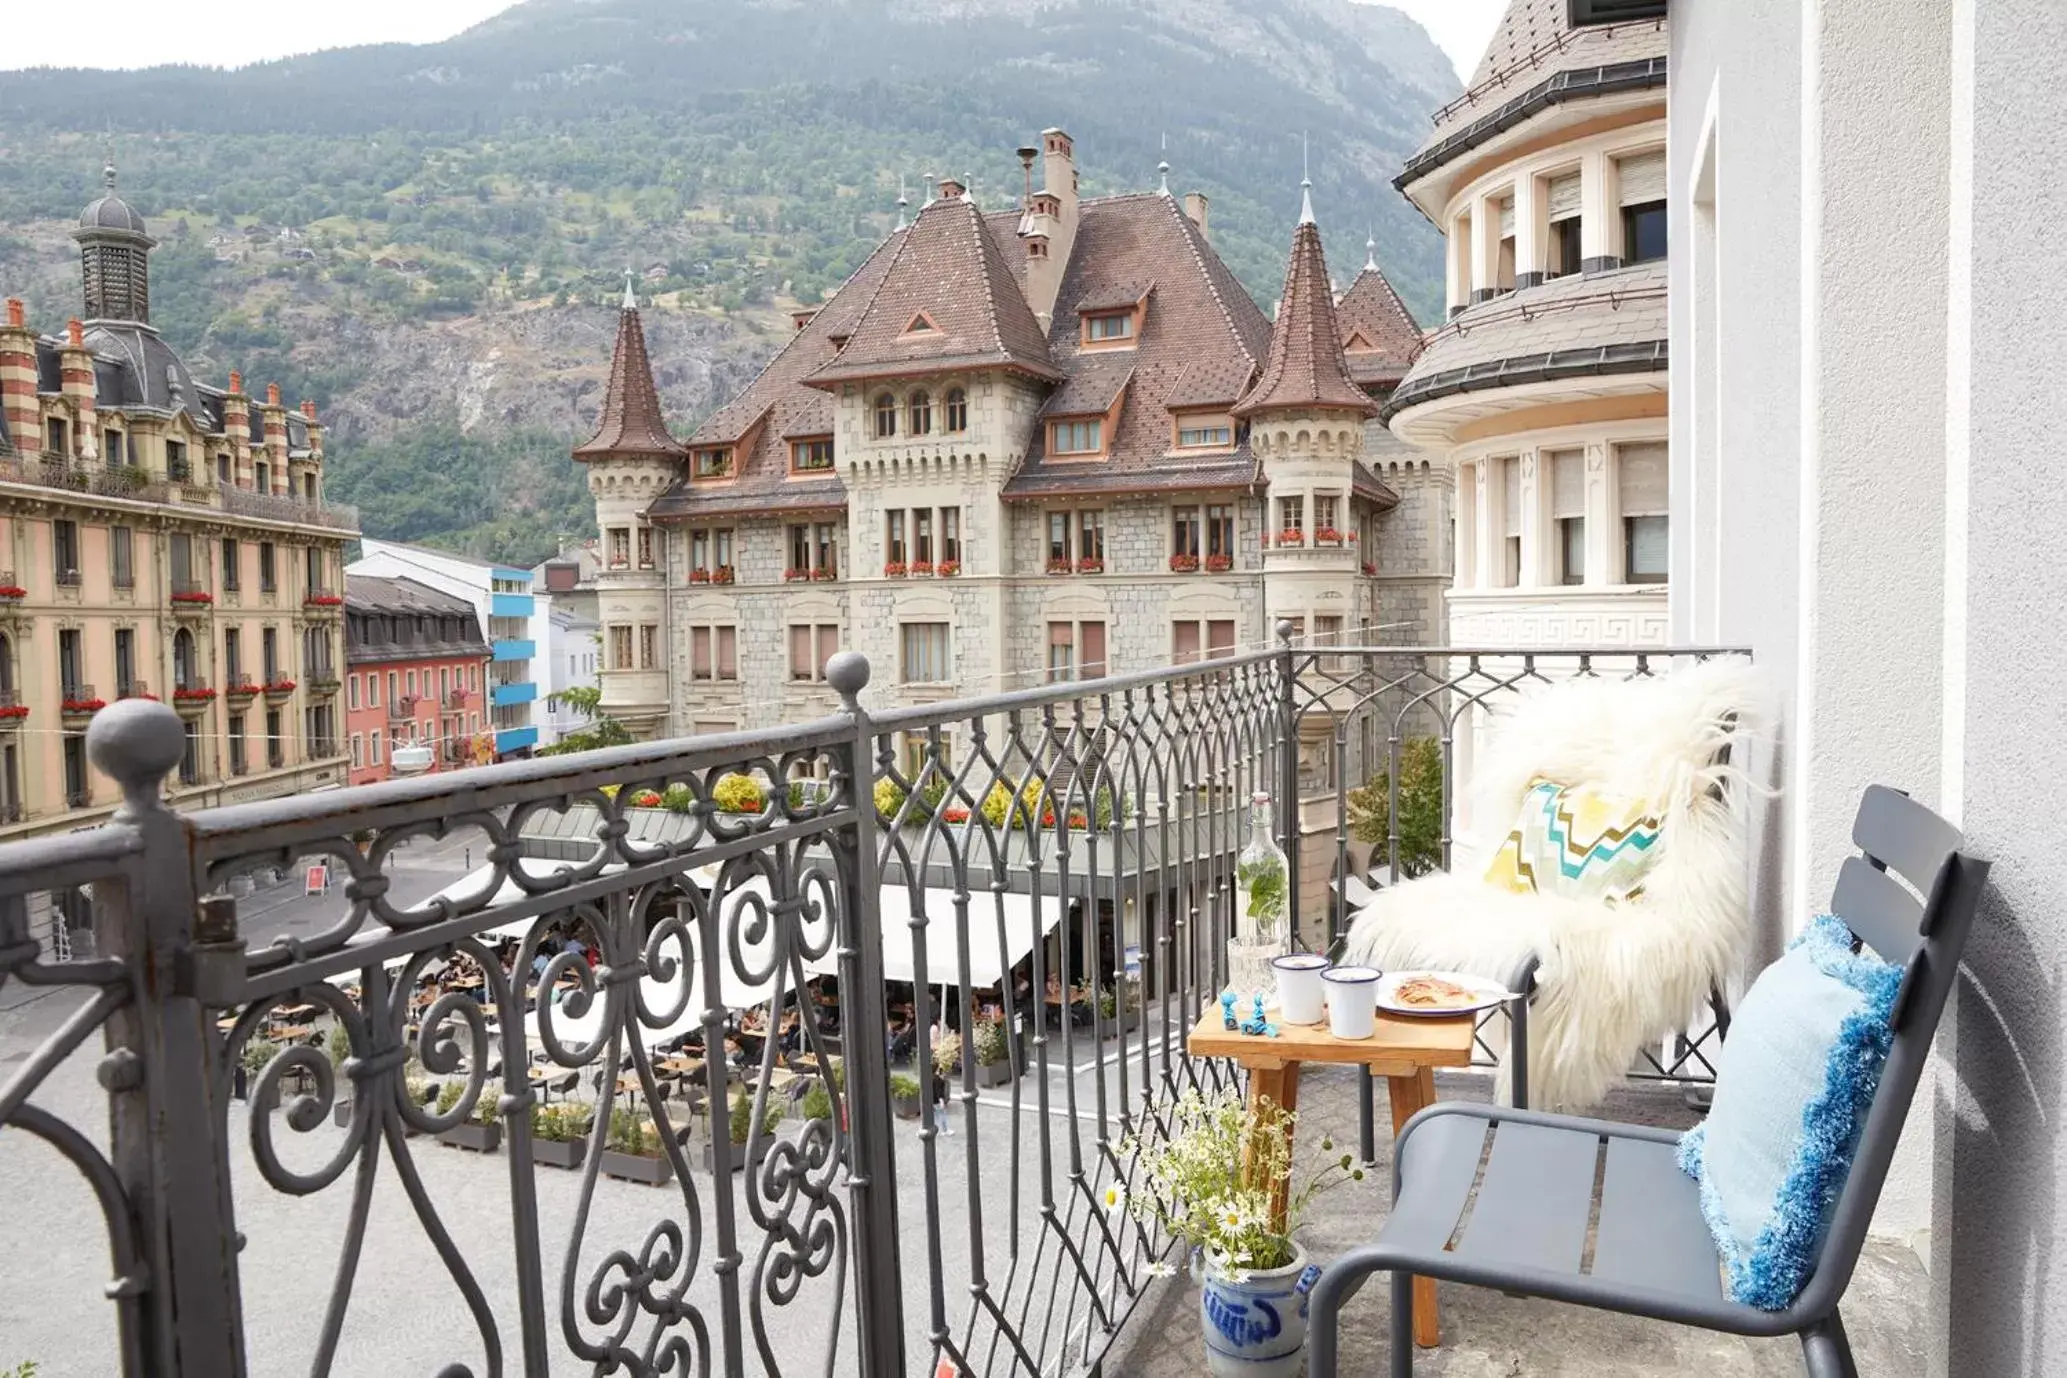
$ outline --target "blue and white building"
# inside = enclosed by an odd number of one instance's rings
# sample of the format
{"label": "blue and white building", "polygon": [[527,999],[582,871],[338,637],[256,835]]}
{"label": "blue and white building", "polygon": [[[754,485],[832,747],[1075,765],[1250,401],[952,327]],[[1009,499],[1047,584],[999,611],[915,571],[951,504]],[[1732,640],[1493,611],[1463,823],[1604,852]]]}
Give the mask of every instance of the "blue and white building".
{"label": "blue and white building", "polygon": [[527,755],[540,744],[544,694],[534,667],[550,626],[550,596],[532,593],[532,571],[399,542],[364,539],[361,557],[348,567],[348,574],[410,578],[473,603],[490,647],[491,661],[487,694],[495,753],[498,759]]}

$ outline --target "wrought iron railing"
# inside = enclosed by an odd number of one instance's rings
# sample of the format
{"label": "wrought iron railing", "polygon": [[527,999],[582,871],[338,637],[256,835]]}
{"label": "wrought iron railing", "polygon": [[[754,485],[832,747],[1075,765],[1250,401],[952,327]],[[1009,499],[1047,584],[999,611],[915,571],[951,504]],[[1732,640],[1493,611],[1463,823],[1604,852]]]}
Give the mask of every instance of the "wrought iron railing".
{"label": "wrought iron railing", "polygon": [[[866,662],[843,654],[828,669],[841,711],[794,727],[591,751],[177,816],[159,796],[185,745],[180,720],[160,704],[123,702],[96,716],[88,747],[125,802],[103,828],[0,847],[0,982],[73,990],[72,1013],[0,1086],[0,1124],[44,1141],[87,1180],[104,1214],[114,1332],[97,1342],[65,1308],[9,1341],[26,1356],[62,1344],[67,1361],[125,1375],[614,1369],[628,1373],[1077,1374],[1096,1368],[1169,1241],[1102,1203],[1107,1186],[1133,1187],[1126,1138],[1156,1135],[1174,1095],[1232,1072],[1185,1056],[1182,1033],[1220,984],[1250,792],[1287,788],[1314,727],[1341,738],[1334,774],[1364,746],[1364,720],[1397,724],[1370,749],[1381,754],[1428,711],[1457,728],[1471,704],[1557,670],[1533,656],[1517,674],[1470,653],[1331,650],[1329,673],[1307,652],[1281,648],[1164,670],[920,708],[865,710]],[[329,915],[279,938],[241,930],[232,881],[328,868]],[[467,840],[486,867],[436,899],[406,903],[392,886],[415,845]],[[29,1099],[74,1055],[91,1065],[111,1108],[104,1139]],[[30,913],[89,890],[94,958],[39,956]],[[571,1095],[595,1110],[579,1172],[548,1182],[544,1104]],[[425,1154],[429,1134],[460,1138],[485,1104],[501,1124],[501,1161]],[[334,1255],[309,1251],[290,1202],[329,1195],[340,1227]],[[442,1273],[440,1284],[395,1288],[386,1278],[403,1254]],[[899,1128],[899,1101],[939,1097],[946,1120]],[[824,1112],[776,1124],[786,1081]],[[346,1314],[368,1289],[380,1297],[378,1323]],[[665,1178],[659,1190],[610,1182],[613,1172]],[[1277,819],[1296,855],[1297,810]],[[715,1055],[674,1062],[684,1040]],[[943,1053],[936,1028],[967,1035]]]}

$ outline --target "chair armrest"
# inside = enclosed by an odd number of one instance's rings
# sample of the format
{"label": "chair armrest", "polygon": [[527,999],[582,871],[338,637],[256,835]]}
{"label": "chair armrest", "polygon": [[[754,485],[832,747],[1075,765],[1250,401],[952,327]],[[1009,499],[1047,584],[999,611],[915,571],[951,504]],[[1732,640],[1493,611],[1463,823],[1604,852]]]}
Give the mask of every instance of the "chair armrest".
{"label": "chair armrest", "polygon": [[1679,1142],[1682,1131],[1587,1117],[1469,1102],[1445,1101],[1428,1107],[1414,1115],[1401,1129],[1394,1146],[1395,1174],[1410,1136],[1421,1123],[1442,1115],[1464,1115],[1494,1123],[1509,1123],[1579,1131],[1604,1137],[1672,1144]]}
{"label": "chair armrest", "polygon": [[1526,1108],[1529,1102],[1529,1006],[1536,989],[1536,973],[1540,966],[1540,958],[1532,953],[1519,964],[1508,980],[1507,989],[1518,997],[1508,1002],[1510,1025],[1509,1067],[1512,1096],[1516,1108]]}

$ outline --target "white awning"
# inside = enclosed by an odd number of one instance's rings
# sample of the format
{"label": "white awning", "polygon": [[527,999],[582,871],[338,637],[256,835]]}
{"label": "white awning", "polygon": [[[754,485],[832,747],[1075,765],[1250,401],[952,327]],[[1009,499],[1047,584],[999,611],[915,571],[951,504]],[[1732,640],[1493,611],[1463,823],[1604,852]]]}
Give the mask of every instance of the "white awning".
{"label": "white awning", "polygon": [[[986,891],[968,896],[969,985],[977,989],[998,986],[1012,967],[1031,953],[1035,944],[1060,924],[1064,902],[1056,896],[1042,896],[1037,920],[1033,896],[1017,893],[995,895]],[[954,891],[927,888],[922,893],[928,985],[961,984],[960,933],[957,924]],[[899,885],[882,889],[880,913],[884,979],[916,983],[918,978],[913,940],[911,891]],[[832,952],[807,967],[816,974],[837,974],[837,953]]]}

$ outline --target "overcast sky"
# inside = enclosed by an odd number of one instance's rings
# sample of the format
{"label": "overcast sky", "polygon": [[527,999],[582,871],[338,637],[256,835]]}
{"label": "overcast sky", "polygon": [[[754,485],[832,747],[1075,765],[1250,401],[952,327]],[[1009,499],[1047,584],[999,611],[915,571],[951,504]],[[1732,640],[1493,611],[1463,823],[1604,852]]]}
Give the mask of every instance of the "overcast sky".
{"label": "overcast sky", "polygon": [[[39,66],[137,67],[176,62],[233,66],[325,48],[389,41],[428,42],[443,39],[508,6],[513,0],[351,0],[347,3],[281,3],[277,0],[96,0],[88,24],[65,5],[20,2],[0,33],[0,69]],[[1416,17],[1468,78],[1507,0],[1382,0]]]}

